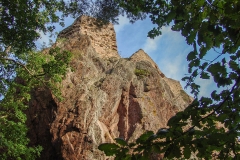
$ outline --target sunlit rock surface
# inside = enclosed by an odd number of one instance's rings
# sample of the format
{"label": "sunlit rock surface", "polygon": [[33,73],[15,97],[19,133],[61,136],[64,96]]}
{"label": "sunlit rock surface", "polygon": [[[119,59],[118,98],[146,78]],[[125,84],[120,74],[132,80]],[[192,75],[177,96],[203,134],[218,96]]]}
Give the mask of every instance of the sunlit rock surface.
{"label": "sunlit rock surface", "polygon": [[168,78],[161,72],[153,60],[142,50],[137,51],[129,58],[121,58],[117,52],[115,32],[112,24],[106,25],[99,29],[95,24],[93,18],[82,16],[75,21],[71,26],[60,32],[58,40],[53,46],[58,46],[62,49],[72,51],[74,55],[71,63],[72,71],[70,69],[61,85],[61,89],[64,100],[59,102],[53,97],[50,90],[43,88],[39,88],[32,91],[32,99],[30,102],[30,107],[27,111],[28,117],[27,123],[30,128],[28,136],[31,138],[31,145],[42,145],[44,148],[40,159],[52,159],[79,160],[83,159],[90,160],[98,160],[109,159],[103,153],[97,149],[98,145],[105,142],[113,142],[114,138],[119,137],[123,138],[129,141],[133,141],[141,135],[145,130],[152,130],[155,132],[162,127],[166,127],[167,121],[171,117],[177,112],[184,109],[192,100],[183,90],[179,82]]}

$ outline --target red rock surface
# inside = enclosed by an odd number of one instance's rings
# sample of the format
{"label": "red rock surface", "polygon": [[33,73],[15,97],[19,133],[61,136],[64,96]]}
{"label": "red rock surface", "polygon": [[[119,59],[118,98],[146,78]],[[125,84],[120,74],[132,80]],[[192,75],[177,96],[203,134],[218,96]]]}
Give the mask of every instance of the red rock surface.
{"label": "red rock surface", "polygon": [[[94,18],[87,21],[88,17],[81,17],[76,20],[73,25],[60,33],[59,39],[54,46],[58,45],[62,49],[66,49],[71,50],[74,54],[71,64],[73,71],[68,72],[62,84],[61,90],[64,100],[60,102],[53,98],[50,91],[47,89],[40,88],[33,91],[29,109],[27,111],[28,116],[29,136],[31,140],[31,145],[41,144],[44,148],[40,159],[52,159],[79,160],[83,159],[90,160],[95,160],[109,159],[102,152],[97,149],[98,145],[105,142],[112,142],[115,137],[121,137],[129,141],[133,141],[141,135],[144,131],[149,130],[157,131],[160,127],[166,127],[167,120],[177,112],[184,109],[192,100],[182,89],[179,82],[165,77],[151,58],[142,50],[137,51],[134,55],[129,58],[120,58],[116,50],[113,46],[116,44],[115,33],[111,24],[105,26],[101,29],[94,30],[93,22]],[[98,39],[98,44],[104,43],[103,47],[95,47],[96,39]],[[108,41],[102,42],[103,38]]]}

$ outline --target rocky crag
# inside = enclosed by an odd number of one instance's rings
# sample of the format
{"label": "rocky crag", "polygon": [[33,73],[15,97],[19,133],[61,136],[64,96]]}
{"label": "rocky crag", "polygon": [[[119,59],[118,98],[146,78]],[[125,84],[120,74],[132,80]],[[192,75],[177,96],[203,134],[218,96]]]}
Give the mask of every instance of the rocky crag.
{"label": "rocky crag", "polygon": [[72,69],[67,74],[61,85],[61,90],[64,100],[59,102],[52,96],[51,91],[45,88],[39,88],[32,91],[32,98],[30,102],[30,106],[27,111],[28,119],[27,123],[30,129],[28,135],[31,140],[31,145],[42,145],[44,149],[40,158],[46,160],[62,159],[69,160],[99,160],[110,159],[97,149],[98,145],[105,142],[113,142],[114,138],[119,137],[123,138],[129,141],[133,141],[146,130],[152,130],[156,132],[160,127],[166,127],[167,120],[177,112],[184,109],[192,100],[182,89],[179,82],[168,78],[162,73],[152,59],[141,49],[135,53],[129,58],[121,58],[117,51],[115,32],[112,24],[105,25],[100,28],[95,24],[96,21],[92,18],[82,16],[75,20],[75,22],[69,27],[60,32],[57,42],[53,45],[59,47],[64,50],[70,50],[73,54],[73,58],[71,64]]}

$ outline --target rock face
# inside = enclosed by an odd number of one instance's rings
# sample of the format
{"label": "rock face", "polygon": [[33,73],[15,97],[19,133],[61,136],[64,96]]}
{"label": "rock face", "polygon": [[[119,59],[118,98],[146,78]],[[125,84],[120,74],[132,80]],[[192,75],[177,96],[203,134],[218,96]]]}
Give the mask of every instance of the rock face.
{"label": "rock face", "polygon": [[112,24],[104,25],[100,27],[98,26],[97,21],[93,18],[91,18],[86,16],[82,16],[75,20],[75,21],[72,25],[60,32],[58,36],[58,39],[62,39],[68,41],[68,43],[63,43],[65,44],[63,48],[69,50],[73,52],[76,51],[78,52],[85,49],[85,45],[88,45],[88,43],[91,43],[91,47],[93,47],[100,57],[103,58],[116,57],[120,58],[120,57],[117,51],[116,39],[116,35]]}
{"label": "rock face", "polygon": [[129,141],[133,141],[146,130],[152,130],[156,132],[160,127],[166,127],[167,120],[177,112],[184,109],[192,100],[182,89],[179,82],[165,77],[151,58],[142,50],[137,51],[129,58],[122,58],[117,54],[115,32],[111,24],[98,28],[94,25],[94,19],[84,16],[79,18],[69,27],[61,32],[55,46],[72,51],[74,53],[71,66],[74,70],[68,72],[62,84],[61,90],[64,100],[59,102],[51,95],[51,91],[45,88],[39,88],[33,91],[29,109],[27,111],[28,116],[29,136],[31,140],[31,145],[41,144],[44,148],[40,159],[54,159],[77,160],[83,159],[90,160],[99,160],[110,159],[97,149],[98,145],[105,142],[113,142],[113,138],[120,137]]}

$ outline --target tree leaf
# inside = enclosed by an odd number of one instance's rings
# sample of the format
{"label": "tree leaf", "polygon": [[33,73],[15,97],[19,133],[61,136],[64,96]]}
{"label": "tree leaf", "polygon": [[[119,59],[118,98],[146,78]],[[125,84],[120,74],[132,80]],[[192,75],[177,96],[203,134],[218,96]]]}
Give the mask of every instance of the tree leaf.
{"label": "tree leaf", "polygon": [[174,126],[175,125],[180,121],[181,117],[176,115],[172,117],[171,117],[168,122],[167,125],[170,126]]}
{"label": "tree leaf", "polygon": [[118,152],[120,148],[119,146],[113,143],[102,143],[104,144],[100,144],[98,147],[98,149],[102,151],[108,156],[112,156],[118,153]]}
{"label": "tree leaf", "polygon": [[192,51],[188,54],[187,59],[187,61],[190,61],[196,58],[196,52]]}
{"label": "tree leaf", "polygon": [[210,77],[207,72],[202,72],[200,76],[200,78],[205,79],[209,79]]}
{"label": "tree leaf", "polygon": [[160,136],[158,135],[165,135],[170,131],[166,128],[161,128],[161,130],[160,128],[156,134],[156,135]]}
{"label": "tree leaf", "polygon": [[202,46],[200,49],[200,51],[199,58],[202,59],[206,54],[208,50],[206,47]]}
{"label": "tree leaf", "polygon": [[147,140],[148,140],[149,137],[153,135],[154,135],[153,131],[147,131],[141,135],[136,141],[138,143],[143,143]]}
{"label": "tree leaf", "polygon": [[120,144],[122,146],[126,146],[127,144],[127,143],[124,139],[120,138],[115,138],[116,143]]}
{"label": "tree leaf", "polygon": [[184,153],[184,158],[189,159],[191,155],[191,151],[189,147],[190,146],[185,146],[184,148],[183,155]]}

